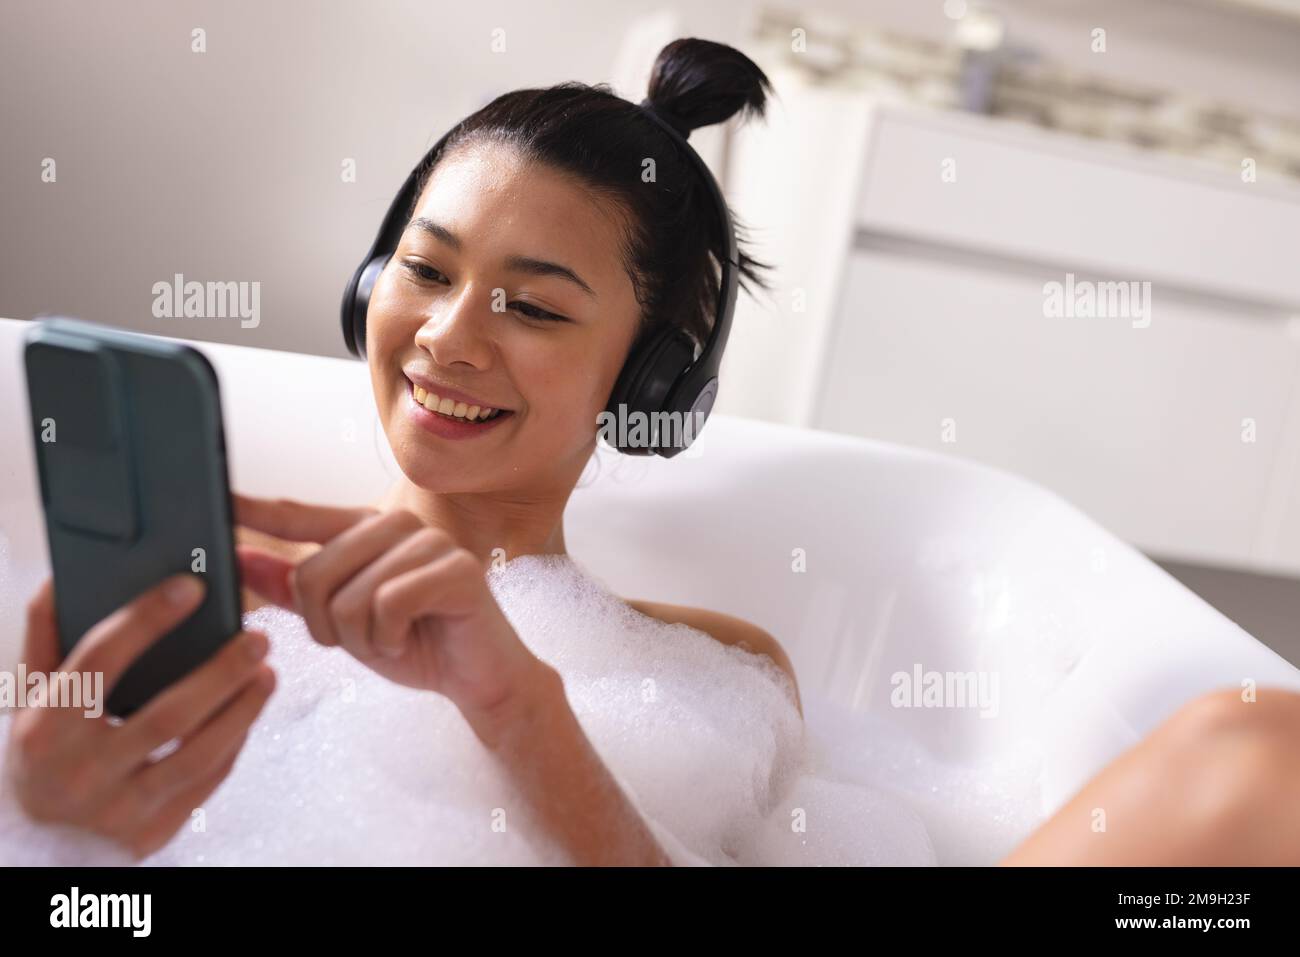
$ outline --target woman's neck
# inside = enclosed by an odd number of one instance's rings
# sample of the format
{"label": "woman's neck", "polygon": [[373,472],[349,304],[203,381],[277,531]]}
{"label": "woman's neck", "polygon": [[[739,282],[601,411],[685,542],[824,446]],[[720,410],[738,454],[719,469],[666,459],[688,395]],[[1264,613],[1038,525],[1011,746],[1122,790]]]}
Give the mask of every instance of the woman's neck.
{"label": "woman's neck", "polygon": [[403,476],[379,499],[372,504],[383,512],[406,508],[428,525],[448,532],[460,546],[468,549],[485,563],[509,560],[524,554],[567,554],[563,532],[563,515],[568,496],[559,497],[533,496],[507,492],[439,494],[417,487]]}

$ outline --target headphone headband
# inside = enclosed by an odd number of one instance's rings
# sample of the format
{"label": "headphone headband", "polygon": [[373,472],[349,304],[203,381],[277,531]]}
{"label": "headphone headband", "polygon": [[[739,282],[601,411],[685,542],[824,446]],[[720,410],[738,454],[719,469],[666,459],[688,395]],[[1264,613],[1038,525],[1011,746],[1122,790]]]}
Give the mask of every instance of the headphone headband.
{"label": "headphone headband", "polygon": [[[706,422],[717,396],[719,367],[731,327],[737,295],[739,267],[738,245],[731,214],[714,176],[683,134],[645,99],[639,105],[643,113],[677,143],[705,187],[720,222],[725,251],[720,263],[719,292],[712,327],[697,357],[694,343],[679,325],[667,324],[633,346],[611,393],[603,418],[612,428],[601,428],[607,443],[624,454],[674,456],[692,442]],[[366,257],[350,279],[342,301],[342,332],[349,353],[365,358],[366,319],[372,288],[396,249],[406,226],[421,176],[438,157],[452,131],[440,138],[410,173],[389,208]],[[635,427],[636,420],[645,423],[644,431]]]}

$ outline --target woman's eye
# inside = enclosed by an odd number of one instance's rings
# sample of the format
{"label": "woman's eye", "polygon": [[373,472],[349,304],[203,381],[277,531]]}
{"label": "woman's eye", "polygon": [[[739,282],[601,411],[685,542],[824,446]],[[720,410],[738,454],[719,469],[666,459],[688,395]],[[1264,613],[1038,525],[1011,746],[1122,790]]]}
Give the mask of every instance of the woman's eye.
{"label": "woman's eye", "polygon": [[[403,261],[402,265],[408,272],[422,281],[443,284],[450,284],[450,280],[441,272],[425,263]],[[549,322],[565,322],[569,321],[566,317],[553,313],[526,302],[517,301],[510,304],[510,308],[531,319]]]}
{"label": "woman's eye", "polygon": [[412,274],[425,281],[438,282],[442,283],[449,281],[445,275],[427,264],[416,262],[403,262],[403,266]]}
{"label": "woman's eye", "polygon": [[568,321],[567,318],[541,309],[529,303],[517,301],[510,305],[522,314],[530,318],[546,321],[557,322],[563,322]]}

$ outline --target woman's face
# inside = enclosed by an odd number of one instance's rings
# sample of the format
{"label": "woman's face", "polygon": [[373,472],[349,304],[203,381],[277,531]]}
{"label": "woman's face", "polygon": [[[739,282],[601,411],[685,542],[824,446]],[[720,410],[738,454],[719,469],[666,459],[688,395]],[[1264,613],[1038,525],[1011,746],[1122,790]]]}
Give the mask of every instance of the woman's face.
{"label": "woman's face", "polygon": [[[431,491],[553,490],[568,494],[594,449],[597,415],[605,406],[634,336],[639,310],[622,258],[622,221],[616,209],[598,204],[578,182],[548,167],[527,163],[510,147],[479,140],[444,156],[431,176],[399,245],[374,287],[367,317],[366,347],[378,412],[398,463],[412,483]],[[413,385],[444,395],[440,388],[509,413],[483,426],[449,422],[417,405]]]}

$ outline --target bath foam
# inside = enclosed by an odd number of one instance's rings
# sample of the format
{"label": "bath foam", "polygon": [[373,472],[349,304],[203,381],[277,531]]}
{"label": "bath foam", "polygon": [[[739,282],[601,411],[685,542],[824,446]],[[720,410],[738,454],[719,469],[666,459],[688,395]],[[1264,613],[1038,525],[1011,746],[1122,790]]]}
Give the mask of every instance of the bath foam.
{"label": "bath foam", "polygon": [[[880,719],[844,713],[814,696],[804,696],[807,724],[801,721],[786,677],[769,658],[727,646],[686,625],[668,625],[634,611],[577,562],[565,556],[521,556],[488,572],[489,587],[523,641],[563,675],[568,701],[593,744],[675,864],[858,865],[990,862],[1033,824],[1036,780],[1032,756],[1014,767],[955,769],[942,766]],[[547,864],[568,862],[567,854],[542,834],[523,799],[495,766],[453,705],[437,695],[404,688],[379,677],[341,650],[316,645],[298,615],[270,606],[245,614],[244,627],[267,631],[279,684],[228,777],[165,847],[143,862],[150,865],[291,864]],[[0,863],[130,863],[124,851],[80,831],[31,824],[6,789],[0,793]],[[0,717],[0,732],[7,743],[8,720]]]}

